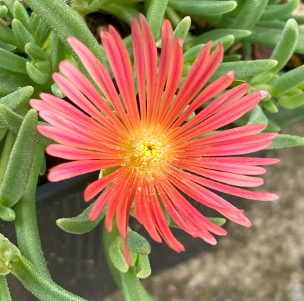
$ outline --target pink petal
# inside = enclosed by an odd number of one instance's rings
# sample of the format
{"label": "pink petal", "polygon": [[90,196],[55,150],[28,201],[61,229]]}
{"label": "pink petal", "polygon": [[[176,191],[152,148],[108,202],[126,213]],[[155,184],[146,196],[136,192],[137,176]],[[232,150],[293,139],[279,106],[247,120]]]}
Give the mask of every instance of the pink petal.
{"label": "pink petal", "polygon": [[100,160],[84,160],[82,161],[75,161],[61,164],[51,168],[48,177],[49,181],[54,182],[74,177],[83,174],[110,167],[117,166],[117,161],[111,160],[104,161]]}

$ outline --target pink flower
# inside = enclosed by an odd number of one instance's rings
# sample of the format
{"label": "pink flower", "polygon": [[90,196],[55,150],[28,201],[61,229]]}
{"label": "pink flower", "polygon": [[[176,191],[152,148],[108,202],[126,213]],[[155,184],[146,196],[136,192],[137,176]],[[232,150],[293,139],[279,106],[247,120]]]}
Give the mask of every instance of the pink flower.
{"label": "pink flower", "polygon": [[134,81],[131,61],[123,41],[115,29],[110,26],[109,32],[101,32],[102,43],[108,57],[119,91],[119,95],[107,70],[85,45],[71,36],[68,41],[104,96],[100,95],[87,78],[73,65],[68,60],[60,63],[61,74],[55,73],[52,78],[75,106],[49,94],[41,93],[41,100],[32,99],[31,104],[51,126],[41,125],[37,128],[44,135],[59,143],[47,146],[47,154],[73,161],[51,168],[49,175],[49,181],[58,181],[86,173],[117,166],[115,171],[89,185],[84,192],[85,201],[89,201],[102,191],[90,213],[90,220],[95,220],[108,202],[106,221],[107,230],[111,231],[115,213],[119,231],[125,241],[125,256],[130,265],[127,243],[127,228],[130,211],[133,204],[136,217],[145,227],[153,239],[161,243],[161,237],[176,251],[184,250],[183,245],[172,235],[161,206],[161,202],[177,225],[195,237],[199,237],[211,244],[216,244],[216,240],[212,234],[225,235],[226,231],[203,216],[184,198],[182,192],[204,205],[216,210],[229,219],[244,226],[251,226],[250,222],[240,210],[210,190],[211,189],[249,199],[270,201],[279,198],[273,193],[249,191],[238,187],[255,187],[263,184],[263,178],[253,176],[267,172],[260,165],[277,163],[277,159],[241,157],[237,156],[261,150],[269,146],[277,133],[260,133],[266,125],[248,125],[205,135],[234,121],[253,108],[268,94],[264,91],[258,91],[245,96],[250,84],[244,83],[223,93],[189,121],[185,123],[187,117],[202,105],[231,85],[234,75],[231,70],[201,91],[223,59],[223,48],[221,44],[210,54],[211,42],[207,43],[201,51],[179,90],[183,66],[182,39],[174,38],[170,22],[164,21],[162,29],[162,48],[159,66],[155,41],[146,19],[140,15],[141,27],[134,18],[132,25],[132,34],[138,101]]}

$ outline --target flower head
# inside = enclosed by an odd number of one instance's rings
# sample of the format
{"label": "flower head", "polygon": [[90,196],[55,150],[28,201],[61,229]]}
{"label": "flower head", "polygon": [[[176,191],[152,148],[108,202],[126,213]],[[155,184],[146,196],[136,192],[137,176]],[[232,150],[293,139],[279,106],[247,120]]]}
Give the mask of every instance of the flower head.
{"label": "flower head", "polygon": [[226,231],[203,216],[185,199],[184,194],[213,209],[235,222],[245,226],[252,225],[243,212],[210,190],[215,190],[249,199],[262,200],[274,200],[278,197],[271,193],[249,191],[238,187],[255,187],[263,184],[263,179],[252,176],[265,173],[265,169],[259,166],[279,162],[275,159],[242,157],[238,156],[263,149],[270,145],[277,133],[260,133],[266,125],[248,125],[217,132],[213,132],[237,119],[257,105],[268,93],[259,91],[246,95],[250,85],[245,83],[224,92],[189,121],[185,122],[188,116],[209,100],[222,92],[231,85],[234,75],[232,71],[222,76],[202,90],[222,61],[223,49],[221,44],[210,54],[211,41],[202,49],[181,86],[179,87],[183,69],[182,39],[174,38],[170,22],[164,21],[162,29],[162,48],[159,66],[155,41],[146,19],[140,15],[141,26],[134,18],[132,25],[132,35],[136,80],[134,81],[131,61],[126,46],[116,30],[110,26],[109,32],[101,32],[102,43],[105,50],[118,87],[118,92],[107,70],[88,48],[75,38],[69,38],[69,42],[103,95],[99,94],[92,84],[74,65],[67,61],[61,62],[60,67],[61,74],[55,73],[52,78],[74,105],[48,94],[42,93],[41,100],[31,100],[31,104],[51,126],[39,125],[39,132],[59,143],[47,147],[48,154],[73,161],[51,168],[49,175],[50,181],[58,181],[93,171],[115,167],[114,171],[90,184],[84,192],[85,201],[89,201],[103,191],[95,203],[90,214],[92,220],[96,219],[107,203],[106,227],[110,232],[115,214],[119,231],[124,239],[126,258],[130,262],[127,245],[127,226],[132,205],[136,217],[158,243],[162,238],[177,252],[185,249],[172,234],[167,223],[162,207],[166,209],[176,224],[195,237],[200,237],[210,244],[217,244],[213,234],[225,235]]}

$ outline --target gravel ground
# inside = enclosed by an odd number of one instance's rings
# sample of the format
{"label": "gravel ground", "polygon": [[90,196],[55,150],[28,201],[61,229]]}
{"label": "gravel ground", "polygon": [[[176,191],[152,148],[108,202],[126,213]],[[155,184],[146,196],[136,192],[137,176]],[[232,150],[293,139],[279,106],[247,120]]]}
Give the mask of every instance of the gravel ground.
{"label": "gravel ground", "polygon": [[[230,223],[228,227],[228,235],[221,239],[211,252],[204,252],[190,260],[152,276],[142,282],[155,300],[162,301],[263,301],[304,301],[304,233],[303,229],[304,203],[304,147],[297,147],[288,149],[268,151],[267,157],[276,157],[282,159],[279,164],[267,167],[268,171],[265,177],[265,183],[263,190],[277,193],[281,196],[277,202],[262,202],[243,200],[252,204],[245,210],[253,225],[251,228],[244,228],[236,224]],[[286,134],[303,135],[304,122],[284,130]],[[107,297],[104,301],[122,301],[123,297],[120,291]]]}

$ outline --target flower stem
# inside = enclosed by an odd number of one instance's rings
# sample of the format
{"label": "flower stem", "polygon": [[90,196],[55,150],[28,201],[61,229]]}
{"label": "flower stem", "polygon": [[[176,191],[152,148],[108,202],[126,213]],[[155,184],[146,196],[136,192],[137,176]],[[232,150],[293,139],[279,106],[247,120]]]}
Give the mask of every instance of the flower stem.
{"label": "flower stem", "polygon": [[23,256],[21,255],[18,261],[12,263],[11,273],[19,279],[26,288],[40,300],[45,301],[88,301],[82,298],[67,291],[48,278],[37,270],[35,266],[28,260]]}
{"label": "flower stem", "polygon": [[109,269],[117,286],[122,289],[125,297],[125,301],[134,301],[132,300],[141,301],[154,301],[154,300],[145,289],[143,285],[140,282],[137,276],[135,267],[131,267],[127,273],[122,273],[117,270],[113,264],[110,258],[109,253],[109,249],[111,245],[119,234],[116,222],[117,221],[113,220],[113,227],[111,232],[108,232],[105,225],[103,227],[103,245],[106,258]]}
{"label": "flower stem", "polygon": [[32,262],[45,277],[50,277],[50,275],[45,260],[41,245],[41,242],[39,234],[37,219],[37,213],[36,209],[35,196],[38,179],[40,172],[44,154],[44,147],[38,144],[37,144],[35,152],[34,159],[29,180],[24,194],[20,201],[15,206],[16,217],[15,224],[18,246],[18,247],[23,255]]}
{"label": "flower stem", "polygon": [[12,301],[9,289],[7,284],[6,277],[0,275],[0,300],[3,301]]}

